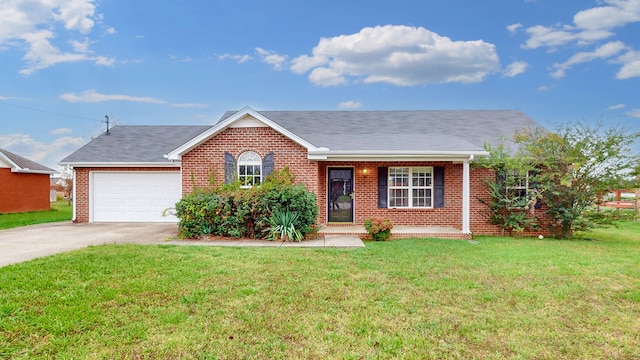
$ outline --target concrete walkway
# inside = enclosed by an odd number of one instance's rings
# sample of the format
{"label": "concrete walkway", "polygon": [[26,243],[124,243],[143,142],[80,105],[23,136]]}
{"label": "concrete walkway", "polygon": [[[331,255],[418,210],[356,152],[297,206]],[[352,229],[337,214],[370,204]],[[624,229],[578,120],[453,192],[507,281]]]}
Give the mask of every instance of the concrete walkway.
{"label": "concrete walkway", "polygon": [[177,239],[177,225],[164,223],[105,223],[75,224],[71,222],[62,222],[58,223],[42,224],[4,230],[0,230],[0,267],[54,254],[79,249],[93,245],[118,244],[160,244],[183,245],[216,246],[313,247],[328,247],[347,248],[364,247],[363,243],[357,236],[329,235],[324,239],[303,241],[298,243],[286,243],[261,240],[225,240],[221,241],[193,240],[185,240]]}
{"label": "concrete walkway", "polygon": [[306,240],[299,242],[281,242],[262,240],[230,239],[228,240],[173,240],[163,243],[165,244],[188,245],[215,246],[231,246],[254,247],[322,247],[351,248],[366,247],[359,237],[346,235],[326,235],[324,239]]}

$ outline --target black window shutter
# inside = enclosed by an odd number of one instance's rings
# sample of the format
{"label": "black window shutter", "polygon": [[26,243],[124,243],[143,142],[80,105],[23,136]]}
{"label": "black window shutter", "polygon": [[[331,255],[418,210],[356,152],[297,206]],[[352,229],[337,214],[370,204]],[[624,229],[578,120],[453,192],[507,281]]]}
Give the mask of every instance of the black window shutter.
{"label": "black window shutter", "polygon": [[263,158],[262,163],[263,176],[263,180],[273,172],[274,168],[274,153],[270,152]]}
{"label": "black window shutter", "polygon": [[444,197],[444,167],[433,167],[434,195],[434,208],[444,208],[445,204]]}
{"label": "black window shutter", "polygon": [[387,202],[388,194],[387,188],[388,180],[388,167],[378,167],[378,208],[387,208],[388,206]]}
{"label": "black window shutter", "polygon": [[231,183],[231,182],[235,181],[236,167],[236,161],[234,157],[231,153],[225,152],[224,159],[225,157],[225,184]]}

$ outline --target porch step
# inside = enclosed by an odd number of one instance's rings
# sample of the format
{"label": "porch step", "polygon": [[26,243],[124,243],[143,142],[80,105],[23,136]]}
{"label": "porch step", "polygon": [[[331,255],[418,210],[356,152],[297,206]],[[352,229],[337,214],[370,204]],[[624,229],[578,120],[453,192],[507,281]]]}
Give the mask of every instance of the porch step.
{"label": "porch step", "polygon": [[[394,226],[391,232],[391,239],[414,238],[430,238],[453,239],[467,240],[472,239],[472,235],[462,233],[462,231],[451,227],[429,226],[424,227],[412,226]],[[347,235],[358,236],[362,239],[372,239],[363,226],[351,225],[325,225],[320,228],[319,234],[324,235]]]}

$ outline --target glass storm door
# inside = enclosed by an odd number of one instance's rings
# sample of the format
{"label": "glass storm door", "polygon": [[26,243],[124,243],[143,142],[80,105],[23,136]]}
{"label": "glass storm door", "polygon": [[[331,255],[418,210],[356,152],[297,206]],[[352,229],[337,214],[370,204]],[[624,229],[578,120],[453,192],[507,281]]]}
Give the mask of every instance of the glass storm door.
{"label": "glass storm door", "polygon": [[354,206],[353,197],[353,188],[354,170],[351,168],[328,168],[328,184],[327,188],[328,194],[328,222],[339,222],[346,223],[353,222],[354,216],[353,210]]}

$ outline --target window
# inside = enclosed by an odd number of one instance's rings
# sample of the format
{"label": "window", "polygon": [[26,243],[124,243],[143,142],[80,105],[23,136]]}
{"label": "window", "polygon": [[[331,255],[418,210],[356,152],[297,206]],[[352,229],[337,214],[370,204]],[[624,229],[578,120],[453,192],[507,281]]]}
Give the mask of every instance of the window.
{"label": "window", "polygon": [[250,151],[242,153],[238,159],[238,173],[242,188],[250,188],[261,184],[262,176],[262,162],[260,157],[257,153]]}
{"label": "window", "polygon": [[432,184],[433,176],[433,167],[390,167],[388,171],[388,191],[389,207],[425,208],[432,207],[432,194],[433,188]]}
{"label": "window", "polygon": [[528,172],[511,171],[506,174],[507,178],[506,181],[505,186],[507,197],[515,201],[517,200],[526,198],[527,194],[528,184]]}
{"label": "window", "polygon": [[532,206],[539,207],[538,198],[538,191],[536,183],[534,182],[535,172],[514,170],[510,171],[503,171],[502,180],[504,184],[505,197],[511,202],[510,208],[526,208]]}

